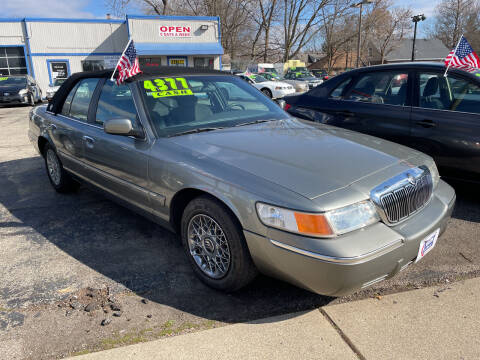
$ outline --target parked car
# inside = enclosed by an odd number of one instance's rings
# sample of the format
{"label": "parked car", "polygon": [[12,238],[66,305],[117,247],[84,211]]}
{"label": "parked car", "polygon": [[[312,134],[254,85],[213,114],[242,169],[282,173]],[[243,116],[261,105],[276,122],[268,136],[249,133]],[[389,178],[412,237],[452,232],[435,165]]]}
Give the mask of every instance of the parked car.
{"label": "parked car", "polygon": [[440,63],[403,63],[368,67],[344,73],[302,96],[286,99],[288,111],[293,115],[306,119],[346,128],[380,137],[415,148],[432,156],[438,165],[443,176],[474,181],[480,181],[480,77],[480,72],[471,73],[451,68],[445,78],[445,66]]}
{"label": "parked car", "polygon": [[455,201],[454,190],[439,178],[435,164],[430,157],[414,150],[376,138],[343,129],[292,118],[272,101],[236,76],[212,70],[180,68],[149,68],[117,87],[110,79],[111,71],[104,71],[74,74],[63,84],[50,104],[34,108],[30,113],[28,134],[34,146],[44,158],[49,180],[55,190],[65,192],[75,189],[77,181],[85,182],[111,194],[114,198],[179,234],[187,256],[195,273],[203,282],[217,289],[232,291],[248,284],[259,271],[279,278],[318,293],[337,296],[349,293],[395,275],[430,251],[445,228]]}
{"label": "parked car", "polygon": [[46,91],[46,98],[49,102],[51,100],[56,92],[60,87],[66,79],[60,78],[56,78],[53,83],[49,85],[49,86]]}
{"label": "parked car", "polygon": [[288,72],[284,77],[283,81],[290,84],[294,85],[299,83],[304,85],[305,84],[308,86],[307,91],[323,83],[323,80],[315,78],[314,76],[307,72]]}
{"label": "parked car", "polygon": [[28,104],[33,106],[38,102],[42,102],[42,93],[40,88],[34,79],[29,75],[20,75],[4,76],[0,75],[0,104]]}
{"label": "parked car", "polygon": [[257,74],[252,74],[248,76],[244,74],[240,74],[239,76],[246,81],[259,90],[267,96],[274,99],[283,98],[284,96],[293,94],[295,91],[294,87],[289,84],[279,81],[271,81],[267,79],[261,75]]}
{"label": "parked car", "polygon": [[309,71],[313,74],[312,75],[325,81],[329,79],[328,73],[326,70],[322,69],[313,69]]}

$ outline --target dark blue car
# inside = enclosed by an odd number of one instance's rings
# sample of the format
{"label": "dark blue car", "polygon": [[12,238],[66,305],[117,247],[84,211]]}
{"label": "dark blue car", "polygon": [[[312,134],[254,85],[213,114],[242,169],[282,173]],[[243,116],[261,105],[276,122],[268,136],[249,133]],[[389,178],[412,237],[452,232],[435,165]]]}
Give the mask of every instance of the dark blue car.
{"label": "dark blue car", "polygon": [[344,73],[302,95],[287,97],[285,109],[296,117],[349,129],[383,138],[415,148],[432,156],[437,163],[443,176],[473,181],[480,181],[480,71],[468,72],[451,68],[445,78],[445,66],[441,63],[401,63],[361,68]]}

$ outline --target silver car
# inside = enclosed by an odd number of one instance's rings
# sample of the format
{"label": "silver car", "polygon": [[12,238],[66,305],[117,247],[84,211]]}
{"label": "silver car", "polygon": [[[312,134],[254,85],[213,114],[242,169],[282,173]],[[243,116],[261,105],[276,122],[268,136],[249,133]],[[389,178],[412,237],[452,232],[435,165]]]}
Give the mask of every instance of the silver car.
{"label": "silver car", "polygon": [[63,84],[51,104],[31,110],[28,135],[44,159],[51,184],[59,193],[74,190],[80,182],[87,182],[108,193],[118,200],[179,234],[193,270],[205,284],[226,291],[234,291],[248,284],[259,271],[318,293],[336,296],[347,294],[393,276],[430,252],[445,229],[455,201],[454,190],[440,179],[435,165],[431,158],[419,152],[384,140],[342,129],[292,118],[274,103],[238,77],[215,71],[175,68],[160,68],[136,76],[118,87],[109,79],[111,72],[76,73]]}

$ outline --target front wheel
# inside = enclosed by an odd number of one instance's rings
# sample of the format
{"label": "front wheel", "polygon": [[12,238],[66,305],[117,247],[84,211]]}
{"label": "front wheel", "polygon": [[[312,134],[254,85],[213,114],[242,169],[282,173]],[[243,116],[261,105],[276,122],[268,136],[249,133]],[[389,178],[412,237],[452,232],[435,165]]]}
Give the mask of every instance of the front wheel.
{"label": "front wheel", "polygon": [[272,98],[272,92],[268,89],[265,88],[261,90],[263,94],[270,98]]}
{"label": "front wheel", "polygon": [[225,291],[235,291],[245,286],[255,278],[257,271],[250,256],[242,230],[233,214],[222,203],[208,196],[201,196],[191,201],[184,210],[181,223],[181,236],[184,249],[196,275],[205,283],[214,288]]}
{"label": "front wheel", "polygon": [[61,162],[52,146],[47,143],[45,147],[43,152],[47,171],[47,174],[51,184],[57,192],[62,193],[72,192],[77,189],[79,184],[74,181],[69,174],[65,171]]}

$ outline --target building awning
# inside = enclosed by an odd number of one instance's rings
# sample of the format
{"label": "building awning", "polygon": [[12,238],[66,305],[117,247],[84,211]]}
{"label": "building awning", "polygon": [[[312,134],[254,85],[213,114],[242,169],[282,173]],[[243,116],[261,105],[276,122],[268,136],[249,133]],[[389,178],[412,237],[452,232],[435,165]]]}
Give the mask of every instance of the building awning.
{"label": "building awning", "polygon": [[221,55],[224,53],[223,48],[220,43],[215,42],[213,43],[200,43],[135,43],[135,47],[138,55],[208,55]]}

